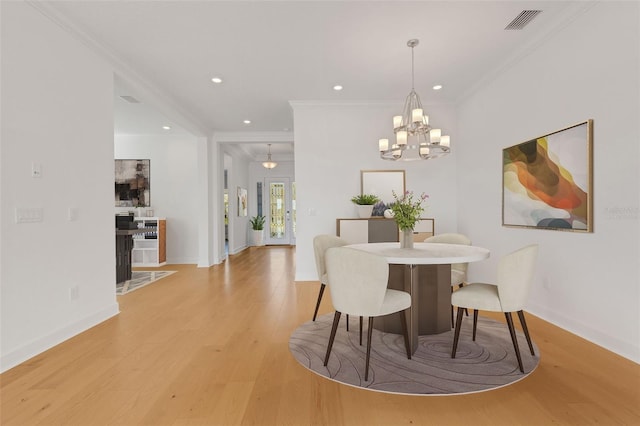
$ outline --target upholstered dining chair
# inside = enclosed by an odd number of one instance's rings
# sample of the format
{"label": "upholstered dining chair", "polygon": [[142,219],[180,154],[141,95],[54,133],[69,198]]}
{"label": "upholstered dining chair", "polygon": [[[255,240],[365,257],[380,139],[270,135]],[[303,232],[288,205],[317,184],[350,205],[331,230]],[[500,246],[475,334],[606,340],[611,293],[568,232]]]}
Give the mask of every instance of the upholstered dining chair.
{"label": "upholstered dining chair", "polygon": [[392,314],[397,312],[400,316],[407,358],[411,360],[411,355],[405,310],[411,306],[411,296],[406,292],[387,288],[389,265],[384,257],[363,251],[344,247],[335,247],[327,250],[326,257],[326,263],[328,278],[331,284],[331,298],[335,311],[333,323],[324,363],[327,367],[341,313],[369,317],[365,369],[365,381],[368,381],[368,377],[374,317]]}
{"label": "upholstered dining chair", "polygon": [[[471,245],[471,240],[465,235],[457,233],[445,233],[426,238],[423,242],[430,243],[445,243],[467,245]],[[466,263],[451,264],[451,291],[453,292],[455,286],[459,288],[463,287],[467,280],[467,274],[468,264]],[[451,326],[454,327],[454,307],[452,304],[451,309]],[[468,311],[465,311],[468,317]]]}
{"label": "upholstered dining chair", "polygon": [[325,288],[329,283],[326,270],[325,256],[326,250],[332,247],[340,247],[348,244],[347,241],[332,235],[316,235],[313,240],[313,245],[317,272],[319,280],[321,284],[313,316],[313,320],[315,322]]}
{"label": "upholstered dining chair", "polygon": [[529,294],[534,272],[535,261],[538,253],[538,244],[524,247],[505,256],[499,260],[496,284],[478,283],[470,283],[452,294],[452,305],[458,306],[451,358],[455,358],[462,319],[462,308],[474,309],[473,324],[473,338],[475,342],[478,314],[478,310],[504,312],[520,371],[524,373],[522,362],[516,336],[515,328],[512,317],[512,312],[517,312],[524,333],[532,356],[535,354],[524,315],[523,309]]}

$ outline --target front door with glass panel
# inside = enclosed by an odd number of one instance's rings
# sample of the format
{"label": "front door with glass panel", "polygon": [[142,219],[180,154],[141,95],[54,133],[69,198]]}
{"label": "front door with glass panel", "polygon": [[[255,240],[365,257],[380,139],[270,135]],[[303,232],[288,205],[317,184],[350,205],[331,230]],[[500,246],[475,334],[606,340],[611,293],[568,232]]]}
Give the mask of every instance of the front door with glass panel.
{"label": "front door with glass panel", "polygon": [[267,178],[265,182],[266,220],[265,232],[266,240],[266,244],[275,245],[295,245],[295,183],[291,182],[289,178]]}

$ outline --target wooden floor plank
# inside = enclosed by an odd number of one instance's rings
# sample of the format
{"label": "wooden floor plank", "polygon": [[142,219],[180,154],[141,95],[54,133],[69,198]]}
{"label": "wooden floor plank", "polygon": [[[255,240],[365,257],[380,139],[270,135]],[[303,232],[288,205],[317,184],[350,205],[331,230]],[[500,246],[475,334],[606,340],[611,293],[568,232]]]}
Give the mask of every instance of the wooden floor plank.
{"label": "wooden floor plank", "polygon": [[[524,380],[494,391],[447,397],[425,397],[382,394],[342,385],[310,372],[296,362],[288,348],[288,338],[298,325],[311,319],[319,288],[319,282],[294,282],[295,249],[290,247],[250,248],[211,268],[198,268],[193,265],[168,265],[159,269],[179,271],[144,288],[118,298],[121,314],[0,375],[1,425],[252,425],[420,425],[424,424],[527,425],[640,424],[640,366],[529,314],[526,318],[533,338],[541,353],[540,367]],[[319,314],[331,313],[330,289],[326,290]],[[503,321],[500,315],[481,313]]]}

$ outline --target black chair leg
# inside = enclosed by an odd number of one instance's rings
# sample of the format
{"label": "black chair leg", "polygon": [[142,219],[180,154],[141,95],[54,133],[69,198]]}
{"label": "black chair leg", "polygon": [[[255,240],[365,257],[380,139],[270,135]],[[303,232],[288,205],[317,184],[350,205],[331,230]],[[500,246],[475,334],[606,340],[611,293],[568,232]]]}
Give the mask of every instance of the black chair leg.
{"label": "black chair leg", "polygon": [[510,312],[505,312],[505,318],[506,316],[507,323],[515,351],[520,371],[524,373],[523,365],[522,362],[518,345],[517,340],[516,333],[511,314]]}
{"label": "black chair leg", "polygon": [[399,314],[401,318],[401,326],[403,334],[405,345],[408,360],[409,359],[411,359],[411,349],[409,341],[408,330],[406,316],[406,311],[400,311]]}
{"label": "black chair leg", "polygon": [[314,313],[313,317],[313,321],[317,320],[316,319],[319,308],[326,285],[321,283],[321,287],[320,288]]}
{"label": "black chair leg", "polygon": [[[451,325],[453,329],[455,325],[454,322],[454,308],[452,304],[451,306]],[[451,293],[453,293],[453,287],[451,287]]]}
{"label": "black chair leg", "polygon": [[518,316],[525,335],[531,354],[531,355],[535,356],[534,350],[525,319],[524,314],[522,310],[521,310],[519,311],[518,312]]}
{"label": "black chair leg", "polygon": [[478,310],[476,309],[474,309],[473,324],[473,335],[472,340],[475,341],[476,339],[477,322],[478,318]]}
{"label": "black chair leg", "polygon": [[460,332],[461,325],[462,321],[462,310],[463,308],[458,307],[457,309],[456,322],[454,334],[454,338],[453,347],[452,349],[451,358],[455,358]]}
{"label": "black chair leg", "polygon": [[367,347],[366,356],[365,377],[365,382],[368,381],[368,376],[370,359],[371,345],[372,336],[373,324],[373,317],[369,317],[368,326],[368,330]]}
{"label": "black chair leg", "polygon": [[359,318],[359,343],[361,347],[362,345],[363,327],[363,318],[361,315]]}
{"label": "black chair leg", "polygon": [[334,319],[333,321],[332,328],[325,358],[324,362],[324,366],[327,366],[332,347],[335,338],[336,332],[340,318],[341,314],[340,312],[336,311],[334,315]]}
{"label": "black chair leg", "polygon": [[346,318],[346,330],[348,333],[349,329],[349,316],[347,313]]}

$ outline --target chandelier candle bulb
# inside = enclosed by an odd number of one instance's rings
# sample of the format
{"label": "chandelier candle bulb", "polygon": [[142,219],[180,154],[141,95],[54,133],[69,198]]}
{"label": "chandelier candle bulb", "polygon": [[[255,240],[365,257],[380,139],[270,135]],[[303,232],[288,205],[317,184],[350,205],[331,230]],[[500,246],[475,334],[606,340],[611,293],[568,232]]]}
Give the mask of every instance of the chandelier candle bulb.
{"label": "chandelier candle bulb", "polygon": [[396,133],[397,143],[398,146],[405,145],[407,144],[407,140],[408,136],[407,131],[402,130],[404,131],[399,131]]}
{"label": "chandelier candle bulb", "polygon": [[425,146],[421,146],[419,150],[420,155],[428,155],[429,153],[429,148]]}
{"label": "chandelier candle bulb", "polygon": [[450,137],[447,135],[442,135],[440,139],[440,145],[448,147],[450,146]]}
{"label": "chandelier candle bulb", "polygon": [[416,123],[420,122],[421,124],[423,121],[423,110],[419,108],[412,110],[412,122]]}
{"label": "chandelier candle bulb", "polygon": [[439,143],[441,138],[441,129],[432,129],[430,132],[430,141],[432,144],[437,143]]}
{"label": "chandelier candle bulb", "polygon": [[396,129],[402,126],[402,116],[397,115],[399,116],[393,116],[393,125],[394,129]]}
{"label": "chandelier candle bulb", "polygon": [[389,149],[389,140],[387,139],[379,139],[379,150],[381,151],[385,151]]}

